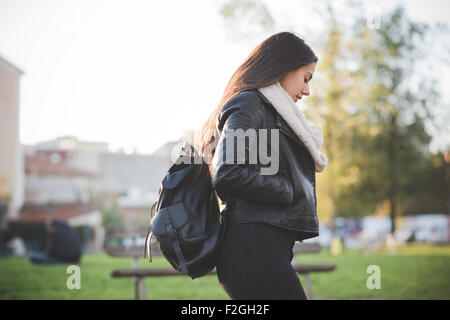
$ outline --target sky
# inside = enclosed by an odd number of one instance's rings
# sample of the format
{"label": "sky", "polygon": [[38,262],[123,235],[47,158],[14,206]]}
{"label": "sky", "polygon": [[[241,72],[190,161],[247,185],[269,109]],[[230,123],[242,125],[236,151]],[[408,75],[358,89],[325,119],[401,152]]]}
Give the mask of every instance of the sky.
{"label": "sky", "polygon": [[[20,139],[23,144],[31,144],[69,135],[85,141],[107,142],[112,150],[134,147],[141,153],[150,153],[168,141],[176,140],[187,130],[199,129],[216,106],[231,75],[255,46],[267,37],[239,42],[230,40],[219,12],[220,0],[171,1],[55,0],[0,0],[0,55],[25,72],[21,79],[20,96]],[[450,1],[423,1],[409,0],[405,2],[409,17],[427,22],[450,22]],[[277,20],[286,22],[294,19],[291,12],[298,12],[294,18],[308,23],[308,12],[312,7],[300,7],[302,2],[294,0],[265,1]],[[368,7],[385,10],[402,1],[366,0]]]}

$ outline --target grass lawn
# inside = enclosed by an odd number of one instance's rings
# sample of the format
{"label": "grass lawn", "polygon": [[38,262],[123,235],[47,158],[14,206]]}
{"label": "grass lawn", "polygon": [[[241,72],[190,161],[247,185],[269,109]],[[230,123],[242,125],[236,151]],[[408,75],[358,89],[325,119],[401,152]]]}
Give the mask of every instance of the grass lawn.
{"label": "grass lawn", "polygon": [[[311,274],[312,289],[316,299],[450,299],[450,246],[443,246],[418,244],[400,248],[394,256],[385,250],[367,255],[360,250],[347,249],[339,256],[331,256],[325,247],[320,254],[306,254],[297,257],[299,263],[337,263],[337,269],[332,272]],[[0,258],[0,299],[133,299],[133,280],[128,278],[110,278],[111,271],[118,268],[130,268],[132,264],[131,258],[114,258],[102,253],[84,255],[79,265],[81,272],[81,289],[68,290],[65,283],[70,274],[65,273],[68,265],[33,265],[25,258]],[[146,278],[147,299],[229,299],[220,288],[215,274],[192,280],[187,277],[178,277]],[[377,265],[381,272],[381,288],[369,290],[366,285],[366,280],[372,275],[366,272],[369,265]],[[152,264],[143,259],[139,261],[140,267],[170,267],[163,257],[155,257]],[[300,276],[303,285],[305,280]]]}

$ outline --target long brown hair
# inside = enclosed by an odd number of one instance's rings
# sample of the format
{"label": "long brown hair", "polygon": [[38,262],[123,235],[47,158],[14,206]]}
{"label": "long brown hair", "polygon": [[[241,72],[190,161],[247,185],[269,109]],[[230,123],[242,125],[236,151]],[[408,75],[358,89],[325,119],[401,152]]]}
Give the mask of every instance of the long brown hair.
{"label": "long brown hair", "polygon": [[258,45],[250,54],[247,58],[236,70],[229,81],[220,100],[218,105],[206,122],[202,128],[200,139],[200,153],[203,160],[209,165],[214,154],[214,149],[208,148],[212,143],[218,139],[218,133],[216,127],[216,123],[217,117],[223,106],[234,96],[244,91],[268,86],[279,81],[288,73],[312,62],[317,62],[318,58],[307,44],[299,37],[293,33],[289,32],[281,32],[271,36]]}

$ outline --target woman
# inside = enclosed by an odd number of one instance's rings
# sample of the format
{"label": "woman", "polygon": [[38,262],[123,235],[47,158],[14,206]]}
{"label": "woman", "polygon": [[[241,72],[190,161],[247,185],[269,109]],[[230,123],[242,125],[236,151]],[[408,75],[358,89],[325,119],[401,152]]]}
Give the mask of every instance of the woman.
{"label": "woman", "polygon": [[[306,299],[301,283],[291,264],[293,256],[292,249],[296,240],[302,240],[318,236],[318,221],[316,211],[315,171],[322,172],[327,164],[327,158],[319,149],[323,141],[320,128],[308,123],[304,116],[295,103],[310,94],[309,83],[312,79],[318,58],[306,43],[293,33],[281,32],[270,37],[257,46],[233,75],[226,88],[218,107],[204,126],[202,132],[202,157],[213,157],[209,166],[213,185],[220,199],[226,203],[226,225],[224,238],[217,269],[218,281],[231,299]],[[237,161],[238,128],[246,132],[256,131],[257,143],[250,143],[251,138],[245,139],[245,163]],[[276,174],[262,174],[262,169],[272,164],[261,161],[261,154],[276,156]],[[249,161],[251,152],[258,158],[256,163]],[[216,148],[210,152],[208,148],[214,141]],[[261,141],[268,145],[261,149]],[[226,140],[233,140],[234,144],[228,144]]]}

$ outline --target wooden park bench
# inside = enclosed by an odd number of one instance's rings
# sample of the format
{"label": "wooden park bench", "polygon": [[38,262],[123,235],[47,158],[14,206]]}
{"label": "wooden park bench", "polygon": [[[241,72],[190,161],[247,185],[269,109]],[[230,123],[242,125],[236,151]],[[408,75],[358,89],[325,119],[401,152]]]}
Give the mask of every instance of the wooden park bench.
{"label": "wooden park bench", "polygon": [[[138,258],[144,256],[145,237],[147,232],[146,228],[137,228],[111,227],[106,230],[104,249],[109,255],[117,257],[133,257],[133,266],[129,269],[123,269],[113,270],[111,274],[112,278],[127,277],[134,277],[134,297],[138,300],[146,300],[146,292],[145,277],[176,276],[184,276],[182,273],[172,268],[139,268],[138,263]],[[293,249],[294,257],[292,264],[295,271],[305,277],[306,291],[308,299],[313,299],[310,277],[308,276],[313,272],[327,272],[332,271],[336,268],[336,264],[298,264],[295,257],[299,254],[310,253],[319,253],[322,247],[317,243],[302,243],[296,242]],[[152,257],[162,255],[157,245],[153,243],[151,249]],[[215,267],[209,274],[216,274]]]}
{"label": "wooden park bench", "polygon": [[315,272],[328,272],[332,271],[336,269],[336,264],[299,264],[296,258],[301,255],[307,253],[317,254],[321,251],[321,247],[319,243],[315,242],[308,242],[304,243],[296,242],[293,249],[294,258],[292,260],[292,265],[295,271],[299,274],[303,275],[305,279],[306,292],[308,299],[314,299],[312,292],[310,277],[310,273]]}

